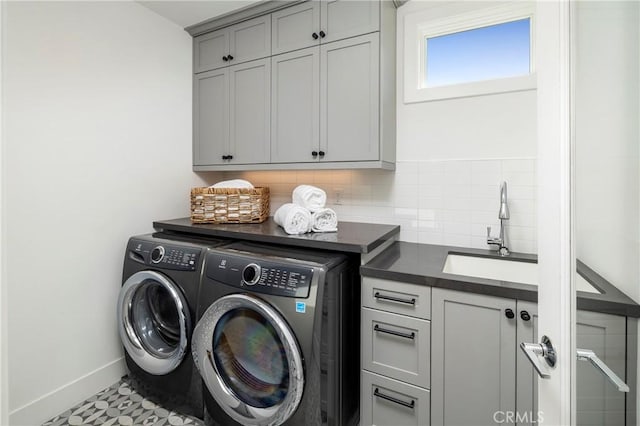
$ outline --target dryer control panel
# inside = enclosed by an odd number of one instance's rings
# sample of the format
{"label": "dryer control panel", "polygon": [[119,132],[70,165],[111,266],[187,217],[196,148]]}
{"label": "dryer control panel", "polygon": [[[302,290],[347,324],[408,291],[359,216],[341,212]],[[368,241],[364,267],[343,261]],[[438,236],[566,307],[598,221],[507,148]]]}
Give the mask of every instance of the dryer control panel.
{"label": "dryer control panel", "polygon": [[312,280],[315,273],[315,268],[295,264],[281,263],[259,258],[249,258],[232,254],[210,253],[207,261],[206,276],[210,279],[220,283],[240,288],[245,288],[250,291],[287,297],[304,298],[308,297]]}
{"label": "dryer control panel", "polygon": [[196,271],[199,258],[201,253],[200,249],[175,245],[160,244],[146,241],[130,241],[129,254],[130,258],[139,262],[151,265],[155,265],[160,268],[167,269],[189,271]]}

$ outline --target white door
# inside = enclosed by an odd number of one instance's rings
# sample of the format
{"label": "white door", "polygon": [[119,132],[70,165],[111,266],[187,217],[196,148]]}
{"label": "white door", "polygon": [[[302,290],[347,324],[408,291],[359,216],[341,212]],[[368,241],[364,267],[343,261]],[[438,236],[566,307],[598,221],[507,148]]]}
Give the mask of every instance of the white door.
{"label": "white door", "polygon": [[[542,2],[537,2],[536,44],[538,87],[538,195],[538,252],[539,274],[538,305],[538,343],[542,336],[548,336],[556,352],[555,368],[547,368],[550,374],[548,379],[538,379],[538,410],[545,424],[558,425],[570,425],[572,421],[572,370],[575,366],[575,329],[573,322],[575,315],[575,291],[572,287],[571,280],[574,261],[572,242],[571,193],[570,85],[570,7],[568,2]],[[545,361],[538,357],[538,362],[547,367]]]}
{"label": "white door", "polygon": [[[640,182],[638,146],[639,88],[639,35],[640,7],[637,2],[554,2],[537,3],[537,34],[536,39],[538,90],[538,191],[539,325],[537,341],[547,335],[555,348],[555,367],[547,369],[548,379],[538,379],[538,411],[540,423],[558,425],[578,425],[594,421],[595,416],[610,418],[610,414],[598,409],[587,419],[576,414],[576,379],[584,378],[584,364],[576,371],[577,356],[576,339],[576,258],[593,269],[633,299],[640,300],[638,259],[640,255],[639,190]],[[612,363],[612,374],[603,375],[603,386],[614,386],[617,392],[625,391],[624,376]],[[625,413],[618,414],[628,418],[627,423],[636,424],[633,413],[635,388],[631,390]],[[606,352],[615,345],[606,343],[600,350]],[[546,364],[541,357],[535,357],[545,369]],[[635,353],[634,342],[626,349]],[[582,348],[597,352],[598,348]],[[629,376],[631,384],[636,378]]]}

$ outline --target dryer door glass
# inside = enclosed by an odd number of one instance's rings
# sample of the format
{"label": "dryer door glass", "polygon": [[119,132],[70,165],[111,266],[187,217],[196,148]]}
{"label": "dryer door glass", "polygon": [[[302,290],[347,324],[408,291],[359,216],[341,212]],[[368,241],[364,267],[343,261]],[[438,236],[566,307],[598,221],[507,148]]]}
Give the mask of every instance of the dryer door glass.
{"label": "dryer door glass", "polygon": [[244,425],[280,425],[293,415],[301,401],[304,388],[304,370],[301,352],[294,334],[287,323],[274,307],[262,300],[247,294],[235,294],[222,297],[209,306],[200,319],[194,331],[192,344],[193,358],[207,388],[220,407],[237,422]]}
{"label": "dryer door glass", "polygon": [[287,394],[289,383],[289,372],[284,347],[273,326],[264,316],[254,310],[246,308],[239,308],[228,312],[222,316],[215,328],[212,346],[215,364],[220,375],[226,384],[243,402],[254,407],[263,408],[271,407],[282,402]]}
{"label": "dryer door glass", "polygon": [[166,374],[176,369],[186,354],[188,336],[191,328],[188,306],[179,288],[164,275],[154,271],[139,271],[126,280],[120,292],[118,307],[119,333],[125,350],[136,364],[149,373],[157,375]]}

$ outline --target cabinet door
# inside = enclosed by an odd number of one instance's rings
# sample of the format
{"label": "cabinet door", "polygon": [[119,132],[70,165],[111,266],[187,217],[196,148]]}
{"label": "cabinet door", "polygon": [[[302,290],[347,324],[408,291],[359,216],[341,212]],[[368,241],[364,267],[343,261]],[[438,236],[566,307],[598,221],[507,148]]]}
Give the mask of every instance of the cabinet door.
{"label": "cabinet door", "polygon": [[[320,24],[320,3],[317,1],[310,1],[272,13],[272,53],[274,55],[308,47],[320,45],[320,37],[318,36]],[[315,32],[316,38],[312,37]]]}
{"label": "cabinet door", "polygon": [[321,46],[320,137],[320,148],[325,154],[321,160],[338,162],[342,161],[375,160],[379,159],[379,40],[378,33],[340,41]]}
{"label": "cabinet door", "polygon": [[229,136],[229,117],[228,113],[229,97],[229,78],[228,67],[194,75],[194,103],[193,107],[194,119],[194,133],[193,160],[195,165],[223,164],[222,156],[227,153]]}
{"label": "cabinet door", "polygon": [[325,37],[321,39],[322,44],[338,40],[361,35],[377,31],[380,29],[380,1],[360,0],[330,0],[321,2],[321,30],[325,32]]}
{"label": "cabinet door", "polygon": [[272,123],[271,132],[271,162],[275,163],[286,162],[310,162],[317,161],[317,156],[312,156],[313,151],[317,152],[319,148],[319,49],[314,47],[306,49],[272,57],[272,104],[271,117]]}
{"label": "cabinet door", "polygon": [[228,64],[233,65],[244,62],[271,56],[271,19],[270,15],[266,15],[243,22],[229,27],[229,53],[232,57]]}
{"label": "cabinet door", "polygon": [[228,53],[229,47],[229,34],[226,28],[196,37],[194,40],[194,72],[198,73],[222,67],[228,65],[223,59]]}
{"label": "cabinet door", "polygon": [[506,318],[505,309],[517,309],[514,300],[434,288],[432,292],[432,325],[431,408],[433,425],[496,425],[495,413],[515,410],[515,364],[516,320]]}
{"label": "cabinet door", "polygon": [[[605,377],[602,373],[586,361],[577,361],[576,373],[577,426],[594,425],[623,426],[625,422],[625,394],[617,390]],[[626,332],[626,322],[624,317],[578,310],[577,314],[576,343],[577,348],[593,350],[599,358],[624,380],[625,376]],[[528,415],[527,421],[519,422],[522,426],[534,426],[537,413],[538,376],[522,351],[518,349],[517,364],[517,411],[521,416]],[[518,343],[537,341],[537,304],[528,302],[518,302],[518,314],[525,310],[531,317],[530,322],[518,318],[517,337]]]}
{"label": "cabinet door", "polygon": [[414,386],[375,374],[363,371],[362,376],[361,415],[361,426],[430,426],[430,416],[429,391],[425,389]]}
{"label": "cabinet door", "polygon": [[[605,425],[610,426],[625,426],[625,393],[618,391],[602,373],[587,361],[578,361],[576,368],[577,426]],[[581,349],[590,349],[623,380],[625,380],[626,354],[626,317],[583,311],[577,311],[576,346]]]}
{"label": "cabinet door", "polygon": [[252,164],[269,162],[270,126],[270,59],[263,59],[229,67],[230,99],[229,105],[230,121],[230,135],[229,139],[231,163],[240,164]]}
{"label": "cabinet door", "polygon": [[[516,423],[521,426],[533,426],[538,424],[537,401],[538,388],[537,381],[538,376],[524,352],[518,346],[516,355],[517,395],[517,400],[516,404],[520,422]],[[539,341],[538,334],[538,323],[537,304],[532,302],[517,301],[517,345],[523,342],[534,342]]]}

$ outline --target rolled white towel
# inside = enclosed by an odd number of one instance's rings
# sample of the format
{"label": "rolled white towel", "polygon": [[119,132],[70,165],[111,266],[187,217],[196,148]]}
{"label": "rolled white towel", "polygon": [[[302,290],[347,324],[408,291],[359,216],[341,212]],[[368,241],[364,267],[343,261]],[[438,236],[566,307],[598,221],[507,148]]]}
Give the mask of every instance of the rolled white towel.
{"label": "rolled white towel", "polygon": [[241,179],[231,179],[233,180],[222,181],[210,186],[210,188],[243,188],[252,189],[255,187],[251,183],[245,180]]}
{"label": "rolled white towel", "polygon": [[274,221],[285,230],[286,233],[291,235],[308,233],[311,229],[311,213],[305,208],[292,203],[286,203],[276,210],[274,217]]}
{"label": "rolled white towel", "polygon": [[338,225],[337,215],[335,211],[329,208],[323,208],[318,210],[312,214],[312,232],[333,232],[337,231],[337,223]]}
{"label": "rolled white towel", "polygon": [[324,208],[326,201],[326,194],[324,190],[310,185],[299,185],[294,190],[292,196],[293,203],[306,208],[312,213],[320,209]]}

